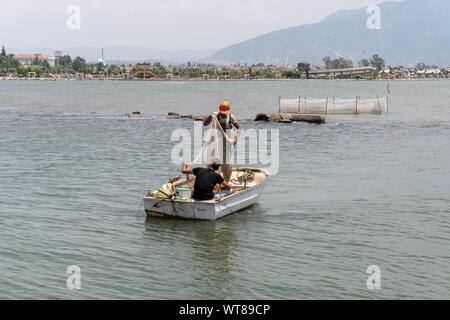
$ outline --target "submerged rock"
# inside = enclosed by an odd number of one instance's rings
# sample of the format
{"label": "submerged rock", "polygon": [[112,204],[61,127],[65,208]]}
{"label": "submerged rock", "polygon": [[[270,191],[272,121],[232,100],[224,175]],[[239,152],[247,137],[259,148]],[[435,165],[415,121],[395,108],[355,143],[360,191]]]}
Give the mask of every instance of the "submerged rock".
{"label": "submerged rock", "polygon": [[321,115],[302,114],[290,113],[260,113],[256,115],[255,121],[270,121],[268,120],[276,121],[284,123],[290,123],[295,121],[300,122],[318,123],[319,124],[325,122],[325,116]]}
{"label": "submerged rock", "polygon": [[264,113],[260,113],[256,115],[255,121],[268,121],[271,119],[267,116],[268,115]]}

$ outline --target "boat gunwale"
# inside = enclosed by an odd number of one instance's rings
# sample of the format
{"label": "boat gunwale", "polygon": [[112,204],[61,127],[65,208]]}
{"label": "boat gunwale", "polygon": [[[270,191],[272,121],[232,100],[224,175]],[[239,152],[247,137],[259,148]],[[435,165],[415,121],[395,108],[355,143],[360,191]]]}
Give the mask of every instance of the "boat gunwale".
{"label": "boat gunwale", "polygon": [[[267,170],[259,168],[249,167],[237,167],[232,169],[236,171],[241,171],[250,170],[262,173],[266,176],[262,181],[239,192],[229,195],[217,200],[216,199],[206,200],[193,200],[191,199],[187,200],[165,199],[158,198],[154,196],[145,196],[144,199],[156,199],[162,201],[168,202],[189,203],[197,203],[195,202],[203,203],[214,204],[219,204],[224,201],[231,199],[248,191],[266,182],[271,176]],[[177,182],[174,186],[186,182],[186,178]]]}

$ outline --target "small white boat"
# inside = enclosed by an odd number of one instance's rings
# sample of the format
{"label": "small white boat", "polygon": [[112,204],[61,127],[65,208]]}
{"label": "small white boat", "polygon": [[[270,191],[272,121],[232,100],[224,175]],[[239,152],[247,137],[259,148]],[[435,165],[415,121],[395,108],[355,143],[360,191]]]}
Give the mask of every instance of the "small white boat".
{"label": "small white boat", "polygon": [[[190,200],[163,199],[157,196],[159,190],[149,193],[143,200],[144,208],[147,216],[167,217],[174,217],[203,220],[215,220],[243,209],[256,203],[265,186],[265,184],[269,178],[269,173],[265,170],[257,168],[250,168],[233,168],[232,176],[229,183],[233,190],[233,194],[229,195],[218,200],[196,201]],[[185,179],[173,183],[173,187],[183,187],[193,185]]]}

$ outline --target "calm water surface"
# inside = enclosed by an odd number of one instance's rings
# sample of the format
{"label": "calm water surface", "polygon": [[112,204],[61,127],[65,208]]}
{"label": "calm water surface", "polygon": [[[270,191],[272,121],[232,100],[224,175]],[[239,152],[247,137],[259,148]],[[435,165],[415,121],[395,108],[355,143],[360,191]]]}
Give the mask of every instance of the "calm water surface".
{"label": "calm water surface", "polygon": [[[277,96],[293,98],[303,95],[311,97],[372,98],[386,95],[386,82],[317,81],[313,82],[258,81],[244,82],[210,82],[0,81],[0,299],[270,299],[363,299],[450,298],[450,219],[450,81],[396,81],[390,83],[390,111],[389,115],[340,116],[328,117],[325,125],[295,124],[264,124],[246,120],[263,111],[277,111]],[[171,148],[177,143],[169,140],[175,128],[194,129],[192,120],[168,120],[165,115],[170,111],[202,115],[215,111],[219,101],[231,100],[233,112],[245,128],[278,128],[280,132],[280,169],[267,186],[257,205],[215,222],[202,222],[148,218],[138,209],[143,196],[179,172],[179,167],[170,161]],[[81,290],[66,289],[66,269],[70,264],[81,267]],[[371,264],[381,268],[381,290],[367,290],[367,268]],[[143,117],[129,119],[122,115],[140,110]]]}

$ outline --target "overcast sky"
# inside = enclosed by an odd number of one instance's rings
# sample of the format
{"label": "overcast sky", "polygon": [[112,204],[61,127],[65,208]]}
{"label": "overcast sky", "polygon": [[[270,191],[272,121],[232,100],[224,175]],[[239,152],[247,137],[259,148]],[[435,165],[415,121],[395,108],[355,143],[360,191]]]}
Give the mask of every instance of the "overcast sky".
{"label": "overcast sky", "polygon": [[[218,49],[269,32],[293,26],[318,22],[331,13],[341,9],[361,8],[373,4],[384,2],[384,0],[209,0],[0,0],[0,44],[12,48],[24,47],[63,48],[86,46],[95,47],[114,45],[128,45],[170,50],[189,49],[197,50],[208,49]],[[68,17],[67,8],[71,5],[77,5],[81,11],[80,29],[68,29],[67,24]]]}

